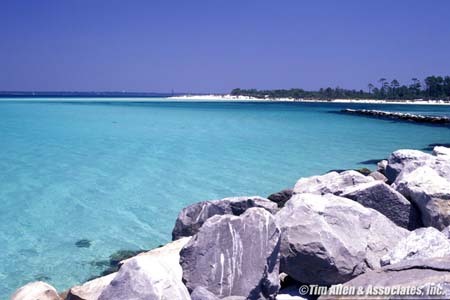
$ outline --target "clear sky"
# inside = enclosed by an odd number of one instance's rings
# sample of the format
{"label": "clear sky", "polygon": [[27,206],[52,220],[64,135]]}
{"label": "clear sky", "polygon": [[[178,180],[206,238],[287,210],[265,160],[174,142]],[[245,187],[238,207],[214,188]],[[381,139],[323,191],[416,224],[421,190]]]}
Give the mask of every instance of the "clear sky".
{"label": "clear sky", "polygon": [[311,1],[293,0],[268,1],[222,0],[164,1],[148,0],[137,1],[113,0],[0,0],[0,90],[55,91],[149,91],[164,92],[173,89],[177,92],[227,92],[235,87],[272,89],[297,87],[308,89],[331,86],[360,89],[382,77],[406,83],[413,77],[423,78],[428,75],[450,75],[450,0],[387,0],[367,1],[359,0]]}

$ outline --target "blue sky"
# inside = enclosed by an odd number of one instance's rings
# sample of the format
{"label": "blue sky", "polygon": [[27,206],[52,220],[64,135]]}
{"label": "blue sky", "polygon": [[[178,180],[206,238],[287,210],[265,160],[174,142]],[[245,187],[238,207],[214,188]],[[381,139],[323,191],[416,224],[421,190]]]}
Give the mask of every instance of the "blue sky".
{"label": "blue sky", "polygon": [[137,91],[226,92],[235,87],[272,89],[298,87],[309,89],[331,86],[360,89],[382,77],[406,83],[413,77],[423,78],[430,74],[450,75],[450,1],[429,0],[364,1],[360,0],[310,1],[293,0],[271,1],[198,0],[194,1],[41,0],[37,1],[1,0],[0,5],[0,90],[57,91]]}

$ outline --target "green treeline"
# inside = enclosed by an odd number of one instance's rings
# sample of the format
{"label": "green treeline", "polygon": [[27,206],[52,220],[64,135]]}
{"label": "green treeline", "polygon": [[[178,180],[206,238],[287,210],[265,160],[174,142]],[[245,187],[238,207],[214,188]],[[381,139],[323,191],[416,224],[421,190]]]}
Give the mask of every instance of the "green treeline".
{"label": "green treeline", "polygon": [[409,84],[402,84],[396,79],[389,81],[385,78],[379,79],[376,85],[369,82],[366,90],[352,90],[340,88],[322,88],[317,91],[309,91],[294,88],[288,90],[284,89],[272,90],[241,89],[237,88],[232,90],[231,94],[236,96],[240,95],[263,99],[266,98],[283,98],[306,99],[319,99],[323,100],[336,99],[369,99],[392,100],[434,99],[450,100],[450,76],[427,76],[423,82],[414,77]]}

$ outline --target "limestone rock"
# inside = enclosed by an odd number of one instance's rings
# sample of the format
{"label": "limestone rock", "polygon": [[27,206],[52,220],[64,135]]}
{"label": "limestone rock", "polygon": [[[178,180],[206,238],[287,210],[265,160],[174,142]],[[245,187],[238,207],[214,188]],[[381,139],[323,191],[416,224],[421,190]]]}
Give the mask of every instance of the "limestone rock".
{"label": "limestone rock", "polygon": [[180,262],[183,269],[183,280],[190,291],[194,291],[197,287],[204,287],[213,294],[220,298],[231,296],[238,296],[253,299],[272,299],[279,290],[279,254],[280,232],[275,223],[274,217],[267,210],[260,208],[249,208],[242,216],[224,215],[217,215],[208,219],[188,244],[182,249]]}
{"label": "limestone rock", "polygon": [[433,156],[429,154],[416,150],[401,149],[394,152],[389,156],[385,174],[388,179],[390,183],[394,182],[399,174],[407,168],[408,169],[413,170],[420,166],[422,166],[426,164],[428,160],[432,160]]}
{"label": "limestone rock", "polygon": [[372,172],[368,175],[378,181],[381,181],[385,183],[389,181],[388,180],[382,173],[378,171],[373,171],[375,172]]}
{"label": "limestone rock", "polygon": [[[406,295],[388,296],[380,296],[374,299],[450,299],[450,257],[436,258],[409,260],[403,261],[397,264],[389,265],[377,270],[367,272],[344,284],[344,287],[354,287],[355,289],[362,288],[365,292],[369,291],[371,287],[379,287],[388,288],[393,287],[402,288],[409,288],[412,292]],[[346,296],[344,297],[332,296],[327,297],[323,296],[318,299],[363,299],[368,297],[359,295],[352,297]],[[420,297],[415,293],[418,291],[421,293]],[[412,286],[416,290],[411,290]]]}
{"label": "limestone rock", "polygon": [[447,178],[443,177],[434,169],[429,166],[421,166],[410,172],[402,173],[392,186],[398,191],[417,205],[421,212],[422,219],[424,226],[432,226],[441,230],[450,224],[450,182]]}
{"label": "limestone rock", "polygon": [[215,200],[196,203],[184,208],[179,214],[174,228],[172,232],[172,239],[175,240],[185,236],[191,236],[197,233],[199,229],[207,219],[215,215],[223,215],[228,214],[238,216],[245,212],[248,209],[252,207],[260,207],[265,209],[272,213],[276,212],[278,208],[276,203],[264,198],[256,196],[250,197],[237,197],[225,198],[221,200]]}
{"label": "limestone rock", "polygon": [[12,295],[11,300],[61,300],[55,288],[50,285],[46,283],[41,281],[32,282],[25,285],[20,288]]}
{"label": "limestone rock", "polygon": [[309,177],[298,180],[294,188],[294,194],[308,193],[321,195],[329,193],[339,195],[348,187],[363,183],[373,182],[375,180],[371,177],[365,176],[358,172],[353,170],[350,170],[339,173],[337,172],[331,172],[324,175],[316,176]]}
{"label": "limestone rock", "polygon": [[408,231],[396,225],[386,217],[377,211],[363,206],[352,200],[328,194],[323,196],[311,194],[299,194],[293,196],[276,215],[276,221],[282,232],[282,237],[280,253],[280,270],[300,282],[307,284],[329,285],[345,282],[369,269],[380,268],[380,258],[393,248],[398,241],[407,235]]}
{"label": "limestone rock", "polygon": [[72,287],[69,291],[66,300],[97,300],[102,292],[110,283],[115,277],[118,273],[113,273],[106,276],[100,277],[87,282],[81,285]]}
{"label": "limestone rock", "polygon": [[445,147],[441,146],[437,146],[433,148],[433,154],[437,156],[443,155],[448,156],[450,156],[450,148]]}
{"label": "limestone rock", "polygon": [[412,232],[402,240],[382,258],[382,264],[384,265],[397,263],[404,260],[432,258],[450,256],[450,242],[444,234],[432,227],[428,227],[424,228],[420,228]]}
{"label": "limestone rock", "polygon": [[153,299],[170,300],[172,299],[189,300],[190,298],[188,291],[182,281],[182,270],[179,264],[179,253],[181,248],[188,242],[190,238],[185,238],[148,252],[147,252],[126,260],[124,262],[114,279],[110,283],[101,293],[99,300],[132,300]]}
{"label": "limestone rock", "polygon": [[354,186],[346,189],[341,196],[354,200],[366,207],[374,209],[380,212],[387,217],[397,225],[410,230],[413,230],[421,225],[420,215],[416,207],[409,202],[403,195],[381,181],[376,181]]}

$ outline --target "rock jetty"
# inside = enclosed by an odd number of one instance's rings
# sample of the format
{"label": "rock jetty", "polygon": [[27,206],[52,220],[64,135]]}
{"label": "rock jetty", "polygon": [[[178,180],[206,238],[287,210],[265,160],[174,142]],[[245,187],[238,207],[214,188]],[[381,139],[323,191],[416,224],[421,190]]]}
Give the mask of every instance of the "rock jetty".
{"label": "rock jetty", "polygon": [[394,112],[381,111],[377,110],[355,109],[342,109],[341,113],[357,115],[388,119],[394,119],[408,121],[423,123],[438,124],[450,124],[450,117],[438,116],[420,115],[408,113]]}
{"label": "rock jetty", "polygon": [[[227,198],[196,203],[184,208],[178,216],[172,233],[173,241],[164,246],[121,261],[117,272],[87,282],[60,293],[47,283],[34,281],[18,289],[12,296],[11,300],[160,300],[279,299],[366,299],[373,287],[385,288],[382,299],[449,299],[450,293],[450,149],[440,146],[430,154],[415,150],[397,150],[385,160],[379,162],[376,170],[367,175],[352,170],[302,178],[291,188],[273,194],[266,198],[256,196]],[[363,294],[329,295],[329,290],[354,290],[363,289]],[[318,286],[323,288],[320,293],[305,292],[304,287]],[[391,292],[402,290],[400,295]]]}

